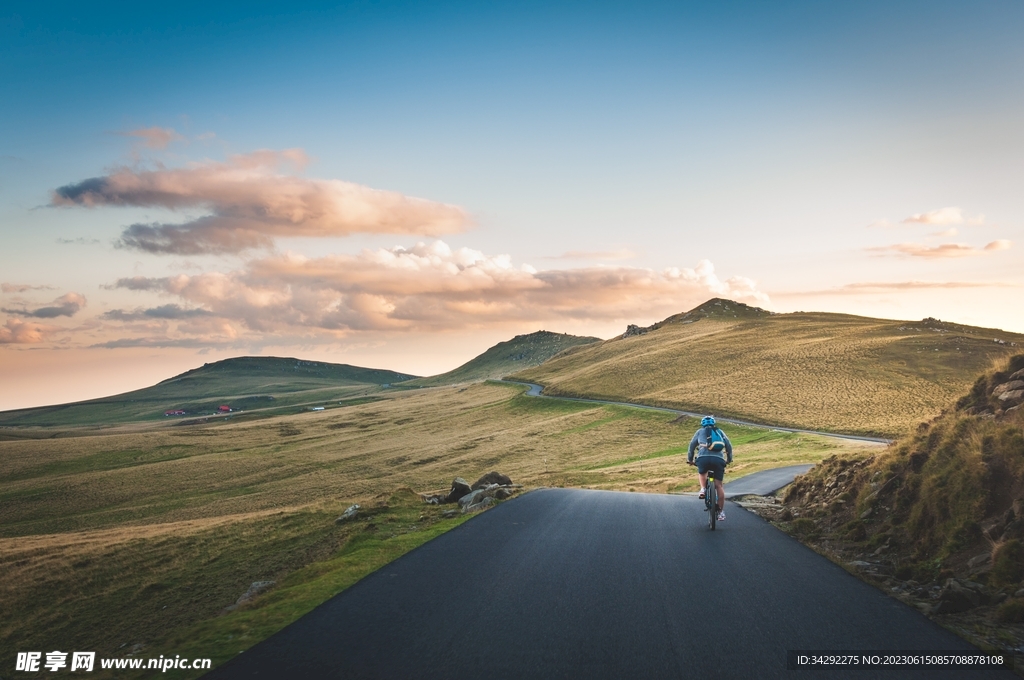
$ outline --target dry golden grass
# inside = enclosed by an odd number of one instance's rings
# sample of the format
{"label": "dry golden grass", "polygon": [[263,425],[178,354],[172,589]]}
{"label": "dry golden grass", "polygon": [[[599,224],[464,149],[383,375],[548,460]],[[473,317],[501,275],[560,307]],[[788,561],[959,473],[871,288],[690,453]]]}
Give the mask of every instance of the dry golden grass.
{"label": "dry golden grass", "polygon": [[[204,640],[225,650],[236,615],[217,618],[253,581],[266,579],[293,584],[302,602],[281,614],[287,622],[351,581],[324,579],[324,569],[354,537],[355,528],[335,525],[333,520],[349,503],[379,504],[381,495],[403,486],[421,491],[446,489],[456,474],[471,479],[494,468],[529,486],[568,485],[663,492],[694,487],[693,471],[685,465],[685,447],[696,425],[692,421],[674,422],[671,415],[627,408],[527,398],[516,385],[479,384],[468,387],[393,392],[384,401],[250,422],[225,422],[193,427],[130,427],[0,442],[0,611],[0,659],[31,648],[95,650],[102,655],[121,655],[136,644],[177,654],[173,641]],[[861,451],[866,446],[817,437],[726,426],[737,448],[734,473],[821,459],[832,454]],[[413,519],[379,527],[381,541],[418,529],[413,508]],[[250,612],[253,622],[242,649],[272,631],[274,626]],[[325,585],[305,588],[303,573]],[[423,505],[421,521],[439,520]],[[193,648],[193,656],[216,655]]]}
{"label": "dry golden grass", "polygon": [[[1016,350],[1010,343],[1024,344],[1024,336],[939,322],[901,322],[823,313],[798,313],[757,318],[704,318],[693,322],[680,317],[646,334],[582,347],[514,377],[546,385],[545,394],[602,398],[666,406],[751,419],[761,422],[818,430],[865,434],[898,435],[919,422],[933,417],[965,391],[978,375]],[[992,342],[996,336],[1008,344]]]}

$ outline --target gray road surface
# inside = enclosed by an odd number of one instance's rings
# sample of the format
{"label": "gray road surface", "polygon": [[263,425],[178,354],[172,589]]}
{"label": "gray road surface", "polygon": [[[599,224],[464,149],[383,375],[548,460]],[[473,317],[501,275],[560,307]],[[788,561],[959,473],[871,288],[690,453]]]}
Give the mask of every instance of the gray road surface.
{"label": "gray road surface", "polygon": [[744,678],[800,680],[827,678],[1014,678],[1012,672],[995,669],[866,669],[786,670],[787,650],[972,650],[968,644],[900,602],[881,593],[751,514],[730,504],[717,532],[708,531],[702,502],[693,497],[544,488],[499,505],[377,571],[285,629],[206,676],[215,680],[250,678],[446,678],[542,678]]}
{"label": "gray road surface", "polygon": [[[724,487],[727,498],[747,494],[766,495],[778,490],[792,482],[797,476],[810,470],[813,466],[809,464],[782,467],[753,473],[740,478],[732,482],[726,481]],[[729,480],[728,469],[724,479]]]}

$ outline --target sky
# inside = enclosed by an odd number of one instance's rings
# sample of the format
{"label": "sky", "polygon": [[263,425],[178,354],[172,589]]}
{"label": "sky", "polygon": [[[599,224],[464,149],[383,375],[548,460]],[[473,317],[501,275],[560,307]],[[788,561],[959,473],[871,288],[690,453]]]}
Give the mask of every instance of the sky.
{"label": "sky", "polygon": [[64,402],[140,388],[207,362],[240,355],[290,356],[430,375],[452,369],[499,341],[541,329],[607,338],[722,296],[775,311],[827,311],[897,319],[934,318],[1024,333],[1024,40],[1024,2],[492,2],[4,3],[0,9],[0,410]]}

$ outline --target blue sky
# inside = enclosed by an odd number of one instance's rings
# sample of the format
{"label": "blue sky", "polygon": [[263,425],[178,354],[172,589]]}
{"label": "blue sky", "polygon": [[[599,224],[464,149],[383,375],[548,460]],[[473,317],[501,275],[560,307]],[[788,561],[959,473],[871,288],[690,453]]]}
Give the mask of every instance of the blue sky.
{"label": "blue sky", "polygon": [[[1020,3],[351,3],[335,6],[269,2],[173,4],[7,3],[0,12],[0,216],[1,256],[0,370],[11,387],[0,408],[105,393],[193,366],[203,357],[271,353],[375,365],[417,373],[446,371],[501,338],[539,328],[610,336],[628,323],[648,323],[722,293],[778,311],[817,309],[896,318],[931,316],[1023,332],[1020,292],[1024,162],[1024,6]],[[245,214],[259,247],[225,250],[224,244],[158,253],[125,246],[128,225],[199,224],[206,217],[235,219],[236,205],[208,184],[238,172],[260,150],[300,149],[309,159],[297,165],[279,155],[257,167],[249,199],[292,190],[344,191],[334,180],[428,201],[432,216],[452,205],[464,216],[459,225],[430,230],[407,221],[390,228],[301,222],[295,232]],[[115,175],[125,181],[187,181],[189,197],[156,199],[122,192],[54,201],[55,189]],[[230,301],[211,292],[215,275],[250,297]],[[392,266],[420,267],[399,291],[387,276]],[[456,297],[446,285],[446,267],[463,273]],[[63,383],[41,379],[44,366],[58,366]],[[111,364],[133,367],[97,384]],[[57,318],[37,315],[55,306],[75,312]]]}

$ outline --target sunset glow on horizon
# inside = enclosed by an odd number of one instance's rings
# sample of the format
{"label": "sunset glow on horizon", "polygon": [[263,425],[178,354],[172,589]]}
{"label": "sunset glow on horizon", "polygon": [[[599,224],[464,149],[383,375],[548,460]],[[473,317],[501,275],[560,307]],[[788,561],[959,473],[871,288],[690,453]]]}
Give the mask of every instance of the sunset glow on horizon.
{"label": "sunset glow on horizon", "polygon": [[386,2],[325,7],[272,3],[99,11],[79,4],[8,7],[0,12],[0,81],[6,105],[0,111],[0,410],[66,402],[140,388],[206,362],[242,355],[290,356],[428,375],[453,369],[500,340],[541,329],[607,338],[721,297],[776,311],[827,311],[897,319],[933,318],[1024,333],[1024,259],[1024,42],[1024,4],[861,3],[844,7],[807,3],[422,4]]}

